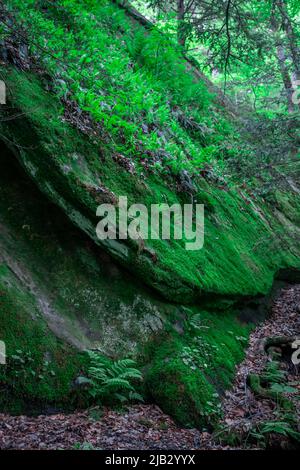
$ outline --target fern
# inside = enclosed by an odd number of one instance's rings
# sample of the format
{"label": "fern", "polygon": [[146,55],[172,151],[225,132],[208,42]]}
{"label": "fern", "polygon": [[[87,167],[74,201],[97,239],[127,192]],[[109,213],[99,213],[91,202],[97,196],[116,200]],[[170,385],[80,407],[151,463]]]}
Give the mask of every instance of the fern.
{"label": "fern", "polygon": [[300,433],[294,430],[289,423],[279,421],[275,421],[271,422],[271,421],[263,424],[262,428],[260,429],[260,433],[264,435],[265,434],[269,434],[273,433],[282,435],[286,437],[289,437],[296,440],[296,441],[300,442]]}
{"label": "fern", "polygon": [[107,402],[116,401],[121,403],[125,403],[129,401],[143,401],[142,397],[135,389],[134,383],[142,380],[142,373],[137,369],[134,361],[130,359],[123,359],[116,361],[112,361],[95,351],[87,351],[90,359],[90,366],[88,370],[88,374],[90,379],[90,384],[89,393],[94,398],[99,399],[103,402]]}
{"label": "fern", "polygon": [[263,379],[267,382],[271,384],[277,384],[283,382],[285,378],[285,372],[279,369],[279,363],[275,361],[269,362],[266,368],[266,372],[263,375]]}
{"label": "fern", "polygon": [[209,327],[203,324],[203,320],[201,314],[197,313],[198,314],[195,314],[191,317],[190,324],[194,329],[198,330],[209,329]]}

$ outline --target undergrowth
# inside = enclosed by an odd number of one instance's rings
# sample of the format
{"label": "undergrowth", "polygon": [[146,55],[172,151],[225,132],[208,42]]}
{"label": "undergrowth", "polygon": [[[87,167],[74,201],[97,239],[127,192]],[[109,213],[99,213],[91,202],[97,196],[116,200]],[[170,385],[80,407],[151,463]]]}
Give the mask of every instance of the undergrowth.
{"label": "undergrowth", "polygon": [[143,401],[143,397],[138,393],[135,387],[135,384],[142,381],[142,373],[137,369],[135,361],[131,359],[122,359],[115,361],[113,361],[97,352],[93,351],[86,351],[89,357],[90,363],[88,370],[88,375],[89,379],[85,382],[88,384],[88,393],[93,399],[100,400],[100,403],[112,403],[117,402],[124,404],[130,401]]}
{"label": "undergrowth", "polygon": [[[106,130],[109,141],[108,145],[116,152],[133,159],[138,163],[146,159],[155,171],[178,173],[183,169],[198,171],[206,163],[221,160],[224,155],[234,151],[229,142],[236,140],[231,123],[212,104],[212,97],[203,82],[187,72],[187,65],[171,38],[154,29],[146,31],[138,24],[134,25],[124,12],[108,0],[94,1],[60,0],[53,5],[48,1],[40,3],[40,8],[36,8],[36,2],[32,0],[22,2],[11,0],[6,3],[19,23],[28,32],[29,51],[45,68],[52,77],[56,93],[65,101],[74,101]],[[228,150],[224,146],[225,137],[228,142]]]}

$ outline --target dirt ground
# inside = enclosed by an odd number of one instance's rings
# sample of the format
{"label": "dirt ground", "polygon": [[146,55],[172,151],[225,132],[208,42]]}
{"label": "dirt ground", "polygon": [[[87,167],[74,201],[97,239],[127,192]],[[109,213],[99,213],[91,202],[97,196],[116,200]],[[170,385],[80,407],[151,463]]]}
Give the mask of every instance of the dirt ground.
{"label": "dirt ground", "polygon": [[[226,445],[221,442],[218,435],[193,429],[187,430],[179,427],[155,405],[142,405],[130,406],[126,411],[118,412],[107,409],[101,410],[96,408],[67,415],[63,414],[36,417],[0,415],[0,449],[39,449],[43,450],[66,449],[160,450],[223,449],[250,447],[259,448],[261,444],[252,442],[249,438],[253,429],[259,427],[261,423],[268,421],[280,421],[278,405],[274,400],[259,397],[250,390],[246,380],[249,372],[261,374],[270,360],[262,351],[261,345],[264,338],[276,336],[300,336],[300,285],[285,288],[274,302],[271,317],[252,332],[245,358],[238,368],[233,388],[226,393],[222,404],[224,416],[221,423],[226,432],[232,432],[243,437],[243,443]],[[299,430],[300,402],[299,397],[300,387],[298,371],[295,366],[282,362],[282,367],[286,374],[286,384],[294,389],[293,393],[287,393],[287,397],[293,401],[298,419],[298,432]],[[284,447],[287,440],[283,434],[278,445]]]}

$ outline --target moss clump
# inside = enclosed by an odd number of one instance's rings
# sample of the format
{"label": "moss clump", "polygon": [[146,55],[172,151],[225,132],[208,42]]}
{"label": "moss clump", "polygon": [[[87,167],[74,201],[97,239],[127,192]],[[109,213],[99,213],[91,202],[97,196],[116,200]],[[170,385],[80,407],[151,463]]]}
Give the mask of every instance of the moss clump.
{"label": "moss clump", "polygon": [[233,312],[215,314],[192,309],[184,323],[184,329],[179,333],[175,331],[170,331],[169,336],[160,341],[159,345],[152,345],[152,362],[146,374],[146,384],[151,395],[155,401],[181,424],[188,427],[195,426],[200,427],[208,424],[214,426],[220,416],[220,408],[219,399],[221,394],[230,387],[234,375],[235,367],[243,358],[243,353],[251,327],[251,325],[243,325],[236,321]]}
{"label": "moss clump", "polygon": [[[153,262],[145,252],[139,253],[136,245],[125,242],[103,244],[96,237],[95,228],[98,221],[95,215],[97,206],[102,202],[100,189],[114,196],[127,195],[129,204],[142,201],[150,210],[151,204],[182,202],[182,194],[160,176],[152,173],[148,174],[146,179],[138,174],[132,174],[121,168],[113,158],[107,143],[96,138],[91,140],[62,121],[60,104],[56,97],[44,91],[39,80],[31,74],[20,73],[6,67],[2,71],[10,93],[11,105],[22,112],[22,120],[5,119],[0,124],[3,134],[18,145],[15,149],[16,155],[43,192],[66,212],[73,222],[94,241],[135,274],[170,300],[180,302],[183,297],[187,303],[193,303],[203,295],[213,293],[219,296],[235,296],[264,294],[270,289],[276,272],[281,268],[299,266],[297,238],[292,236],[296,232],[295,223],[284,216],[276,217],[268,206],[253,202],[249,204],[234,190],[225,191],[208,184],[205,180],[195,179],[199,204],[204,193],[203,201],[207,206],[205,225],[205,241],[203,250],[188,252],[184,246],[184,240],[150,240],[146,242],[147,249],[155,251],[157,262]],[[32,103],[36,104],[35,112],[31,113]],[[39,152],[29,150],[38,146]],[[295,197],[292,202],[297,207]],[[22,149],[18,150],[21,143]]]}
{"label": "moss clump", "polygon": [[210,411],[209,408],[211,402],[212,412],[216,401],[212,396],[214,392],[214,388],[207,380],[202,372],[189,370],[191,369],[184,364],[179,350],[170,343],[168,351],[168,346],[164,346],[164,353],[156,357],[146,377],[148,388],[151,395],[155,402],[167,413],[174,417],[178,423],[188,427],[200,427],[207,423],[207,419],[206,412]]}
{"label": "moss clump", "polygon": [[19,412],[25,409],[29,410],[40,409],[48,405],[70,407],[76,405],[72,400],[72,383],[78,373],[85,368],[86,362],[85,356],[79,353],[74,349],[61,341],[49,330],[48,326],[37,310],[35,299],[25,288],[5,264],[0,264],[0,323],[1,339],[5,340],[7,357],[7,365],[0,367],[0,382],[1,386],[0,403],[1,409],[8,410],[12,412]]}
{"label": "moss clump", "polygon": [[[186,69],[180,53],[172,42],[154,29],[146,33],[142,26],[134,23],[119,7],[109,0],[95,1],[59,0],[60,7],[38,5],[31,0],[22,3],[11,0],[8,4],[15,21],[21,22],[27,34],[31,53],[50,76],[53,94],[45,91],[44,82],[36,73],[25,73],[1,65],[1,74],[7,85],[9,104],[21,118],[13,120],[9,115],[0,123],[1,133],[17,145],[15,150],[19,159],[43,192],[64,210],[74,223],[126,267],[169,300],[195,302],[204,294],[232,296],[265,294],[271,287],[276,271],[287,266],[299,267],[299,248],[296,242],[296,226],[299,209],[298,196],[291,186],[291,196],[277,195],[278,207],[223,185],[219,187],[215,179],[208,182],[198,174],[205,161],[204,154],[212,153],[216,162],[219,144],[236,137],[235,123],[231,122],[224,109],[217,108],[211,100],[205,84]],[[188,165],[194,167],[192,186],[196,201],[206,205],[205,244],[202,250],[191,252],[185,250],[184,241],[174,240],[147,241],[147,250],[139,254],[136,245],[125,242],[104,244],[95,238],[96,208],[101,202],[127,195],[129,204],[143,202],[149,210],[151,204],[180,203],[189,196],[179,184],[182,171]],[[86,136],[74,129],[76,118],[68,124],[70,97],[77,107],[92,117]],[[184,116],[189,116],[194,123],[210,130],[204,138],[200,131],[189,131],[184,124]],[[120,165],[120,160],[132,165],[132,172]],[[149,257],[149,251],[156,251],[155,264]],[[3,113],[10,112],[4,106]]]}

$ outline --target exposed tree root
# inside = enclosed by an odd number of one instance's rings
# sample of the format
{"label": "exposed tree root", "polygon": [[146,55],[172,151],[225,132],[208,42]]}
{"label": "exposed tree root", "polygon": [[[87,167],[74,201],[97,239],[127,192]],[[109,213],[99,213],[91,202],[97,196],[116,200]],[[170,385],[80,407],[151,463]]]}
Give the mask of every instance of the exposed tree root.
{"label": "exposed tree root", "polygon": [[247,378],[247,383],[252,392],[259,397],[273,400],[282,406],[286,411],[293,408],[291,401],[286,398],[280,393],[272,390],[268,388],[263,387],[261,377],[256,374],[249,374]]}
{"label": "exposed tree root", "polygon": [[268,351],[271,347],[274,348],[278,348],[283,349],[287,347],[291,347],[292,343],[297,339],[293,336],[272,336],[274,337],[269,337],[265,338],[262,342],[262,347],[264,352],[268,353]]}

